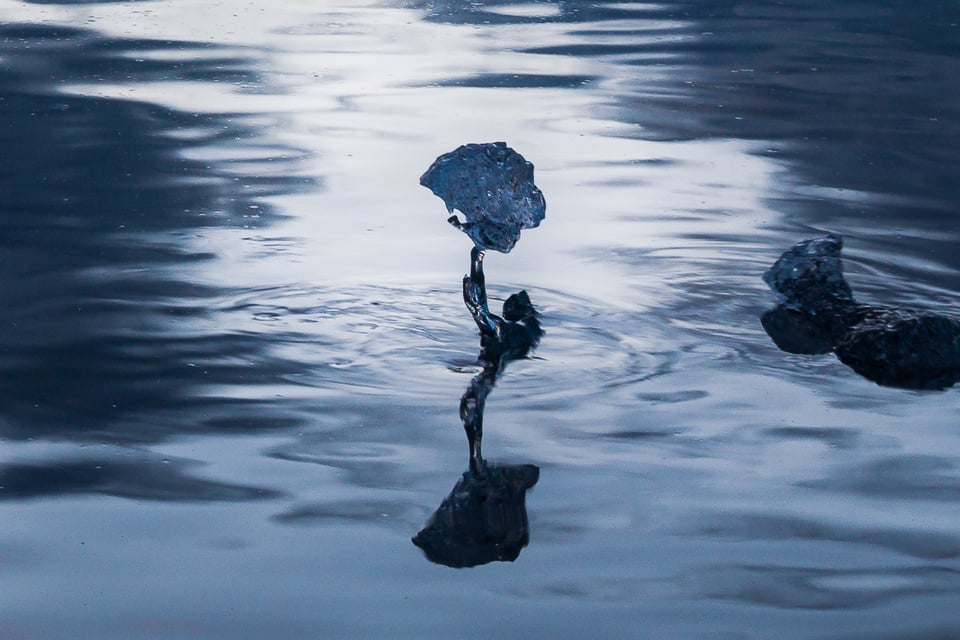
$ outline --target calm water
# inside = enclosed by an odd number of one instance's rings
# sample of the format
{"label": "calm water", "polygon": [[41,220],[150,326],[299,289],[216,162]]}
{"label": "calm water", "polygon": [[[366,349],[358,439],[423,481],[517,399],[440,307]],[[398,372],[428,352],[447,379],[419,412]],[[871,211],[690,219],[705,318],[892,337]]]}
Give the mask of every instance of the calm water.
{"label": "calm water", "polygon": [[[957,170],[960,165],[960,7],[952,0],[607,3],[353,2],[163,0],[114,3],[0,0],[0,399],[0,639],[432,637],[925,639],[960,637],[960,390],[919,392],[876,386],[829,356],[791,356],[775,348],[758,321],[774,301],[759,275],[790,244],[828,231],[844,235],[849,283],[862,301],[954,312],[960,300]],[[527,495],[530,541],[517,560],[458,570],[432,563],[410,542],[467,468],[467,447],[457,408],[477,367],[478,333],[459,295],[470,242],[445,223],[446,210],[417,180],[436,156],[463,143],[506,140],[532,162],[548,204],[546,220],[508,255],[488,255],[485,272],[493,299],[525,287],[541,312],[545,336],[532,358],[511,363],[486,402],[484,452],[496,464],[539,466],[539,481]]]}

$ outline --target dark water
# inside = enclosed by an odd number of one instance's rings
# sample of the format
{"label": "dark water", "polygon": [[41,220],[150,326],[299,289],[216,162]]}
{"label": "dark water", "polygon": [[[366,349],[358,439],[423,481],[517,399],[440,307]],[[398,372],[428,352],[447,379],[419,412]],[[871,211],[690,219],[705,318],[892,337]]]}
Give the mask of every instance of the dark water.
{"label": "dark water", "polygon": [[[0,638],[555,637],[905,639],[960,637],[960,400],[959,391],[912,391],[875,385],[831,356],[788,355],[774,347],[758,319],[775,301],[759,277],[784,249],[806,237],[843,234],[847,277],[858,300],[957,314],[960,286],[956,177],[960,151],[960,9],[955,2],[721,2],[504,4],[448,2],[364,3],[0,2],[0,364]],[[495,464],[539,467],[539,479],[525,497],[530,541],[516,560],[457,570],[429,562],[411,541],[468,468],[458,403],[478,367],[476,328],[460,298],[470,242],[446,224],[444,206],[417,182],[434,157],[463,143],[506,140],[532,162],[549,210],[511,253],[486,258],[491,299],[527,289],[547,331],[533,357],[511,363],[486,401],[483,453]]]}

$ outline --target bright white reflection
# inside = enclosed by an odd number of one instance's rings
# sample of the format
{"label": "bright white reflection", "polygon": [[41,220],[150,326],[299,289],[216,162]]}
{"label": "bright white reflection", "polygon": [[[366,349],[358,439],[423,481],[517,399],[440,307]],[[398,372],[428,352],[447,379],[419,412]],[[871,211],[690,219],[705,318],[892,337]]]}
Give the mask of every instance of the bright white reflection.
{"label": "bright white reflection", "polygon": [[[541,21],[483,26],[427,22],[418,11],[358,3],[256,2],[244,5],[159,1],[134,10],[126,3],[68,6],[3,5],[0,18],[76,24],[87,20],[104,36],[214,44],[218,48],[158,46],[139,55],[146,60],[201,59],[245,72],[235,83],[186,78],[131,78],[124,82],[91,81],[61,87],[65,92],[148,102],[190,113],[228,113],[249,123],[262,122],[259,140],[216,141],[215,146],[188,150],[190,157],[231,164],[240,172],[268,177],[279,170],[277,160],[294,158],[296,174],[317,179],[318,188],[265,199],[263,203],[288,216],[237,245],[235,232],[213,227],[194,240],[220,257],[205,275],[214,283],[246,286],[297,283],[456,283],[465,264],[467,240],[446,225],[443,205],[418,183],[418,177],[436,156],[466,142],[505,140],[536,165],[536,178],[548,201],[547,220],[538,230],[525,234],[514,253],[489,258],[490,271],[533,286],[562,286],[571,292],[624,302],[638,284],[651,295],[660,287],[649,275],[593,257],[611,251],[657,249],[707,259],[716,243],[688,239],[753,234],[770,216],[761,199],[778,168],[741,140],[657,142],[643,140],[643,95],[663,94],[673,71],[669,66],[628,64],[636,56],[618,52],[624,45],[653,45],[676,42],[693,37],[686,23],[643,16],[588,23]],[[533,3],[485,8],[506,15],[549,18],[559,14],[559,5]],[[565,55],[562,51],[598,45],[615,47],[608,55]],[[270,249],[273,237],[299,239],[296,248]],[[184,128],[170,134],[185,140],[204,133]]]}
{"label": "bright white reflection", "polygon": [[523,17],[535,17],[546,18],[560,15],[561,11],[559,5],[548,3],[527,3],[525,4],[501,5],[486,6],[483,10],[492,13],[510,16]]}

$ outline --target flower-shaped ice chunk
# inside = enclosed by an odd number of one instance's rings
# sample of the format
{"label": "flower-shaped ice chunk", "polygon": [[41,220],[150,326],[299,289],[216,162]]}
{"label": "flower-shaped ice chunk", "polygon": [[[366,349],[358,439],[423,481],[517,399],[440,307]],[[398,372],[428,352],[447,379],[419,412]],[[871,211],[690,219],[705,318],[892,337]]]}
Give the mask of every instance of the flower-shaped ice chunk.
{"label": "flower-shaped ice chunk", "polygon": [[492,249],[505,253],[509,252],[519,239],[521,230],[536,227],[545,218],[545,199],[533,181],[533,165],[503,142],[467,144],[440,156],[420,178],[420,183],[444,200],[449,213],[458,210],[467,218],[463,223],[453,215],[448,221],[466,233],[480,250]]}

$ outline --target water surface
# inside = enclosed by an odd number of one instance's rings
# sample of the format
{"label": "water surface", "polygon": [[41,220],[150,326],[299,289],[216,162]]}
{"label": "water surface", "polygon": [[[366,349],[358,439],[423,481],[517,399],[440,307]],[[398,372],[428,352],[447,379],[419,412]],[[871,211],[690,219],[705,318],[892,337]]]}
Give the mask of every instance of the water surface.
{"label": "water surface", "polygon": [[[859,300],[952,313],[959,307],[960,267],[956,228],[960,14],[954,2],[819,2],[514,3],[418,1],[383,3],[19,2],[0,1],[0,187],[0,398],[0,638],[260,638],[371,637],[928,638],[960,635],[954,607],[960,590],[960,395],[877,387],[831,356],[786,355],[765,335],[758,318],[775,303],[759,276],[790,244],[828,231],[844,235],[847,276]],[[410,541],[468,467],[457,403],[477,368],[477,331],[461,300],[460,279],[469,267],[469,240],[446,224],[446,210],[417,180],[435,157],[464,143],[505,140],[536,165],[536,180],[548,203],[547,218],[507,255],[488,255],[485,272],[492,299],[526,288],[547,331],[532,358],[511,363],[486,401],[484,453],[494,463],[539,466],[539,481],[526,497],[531,540],[517,560],[458,570],[430,563]]]}

